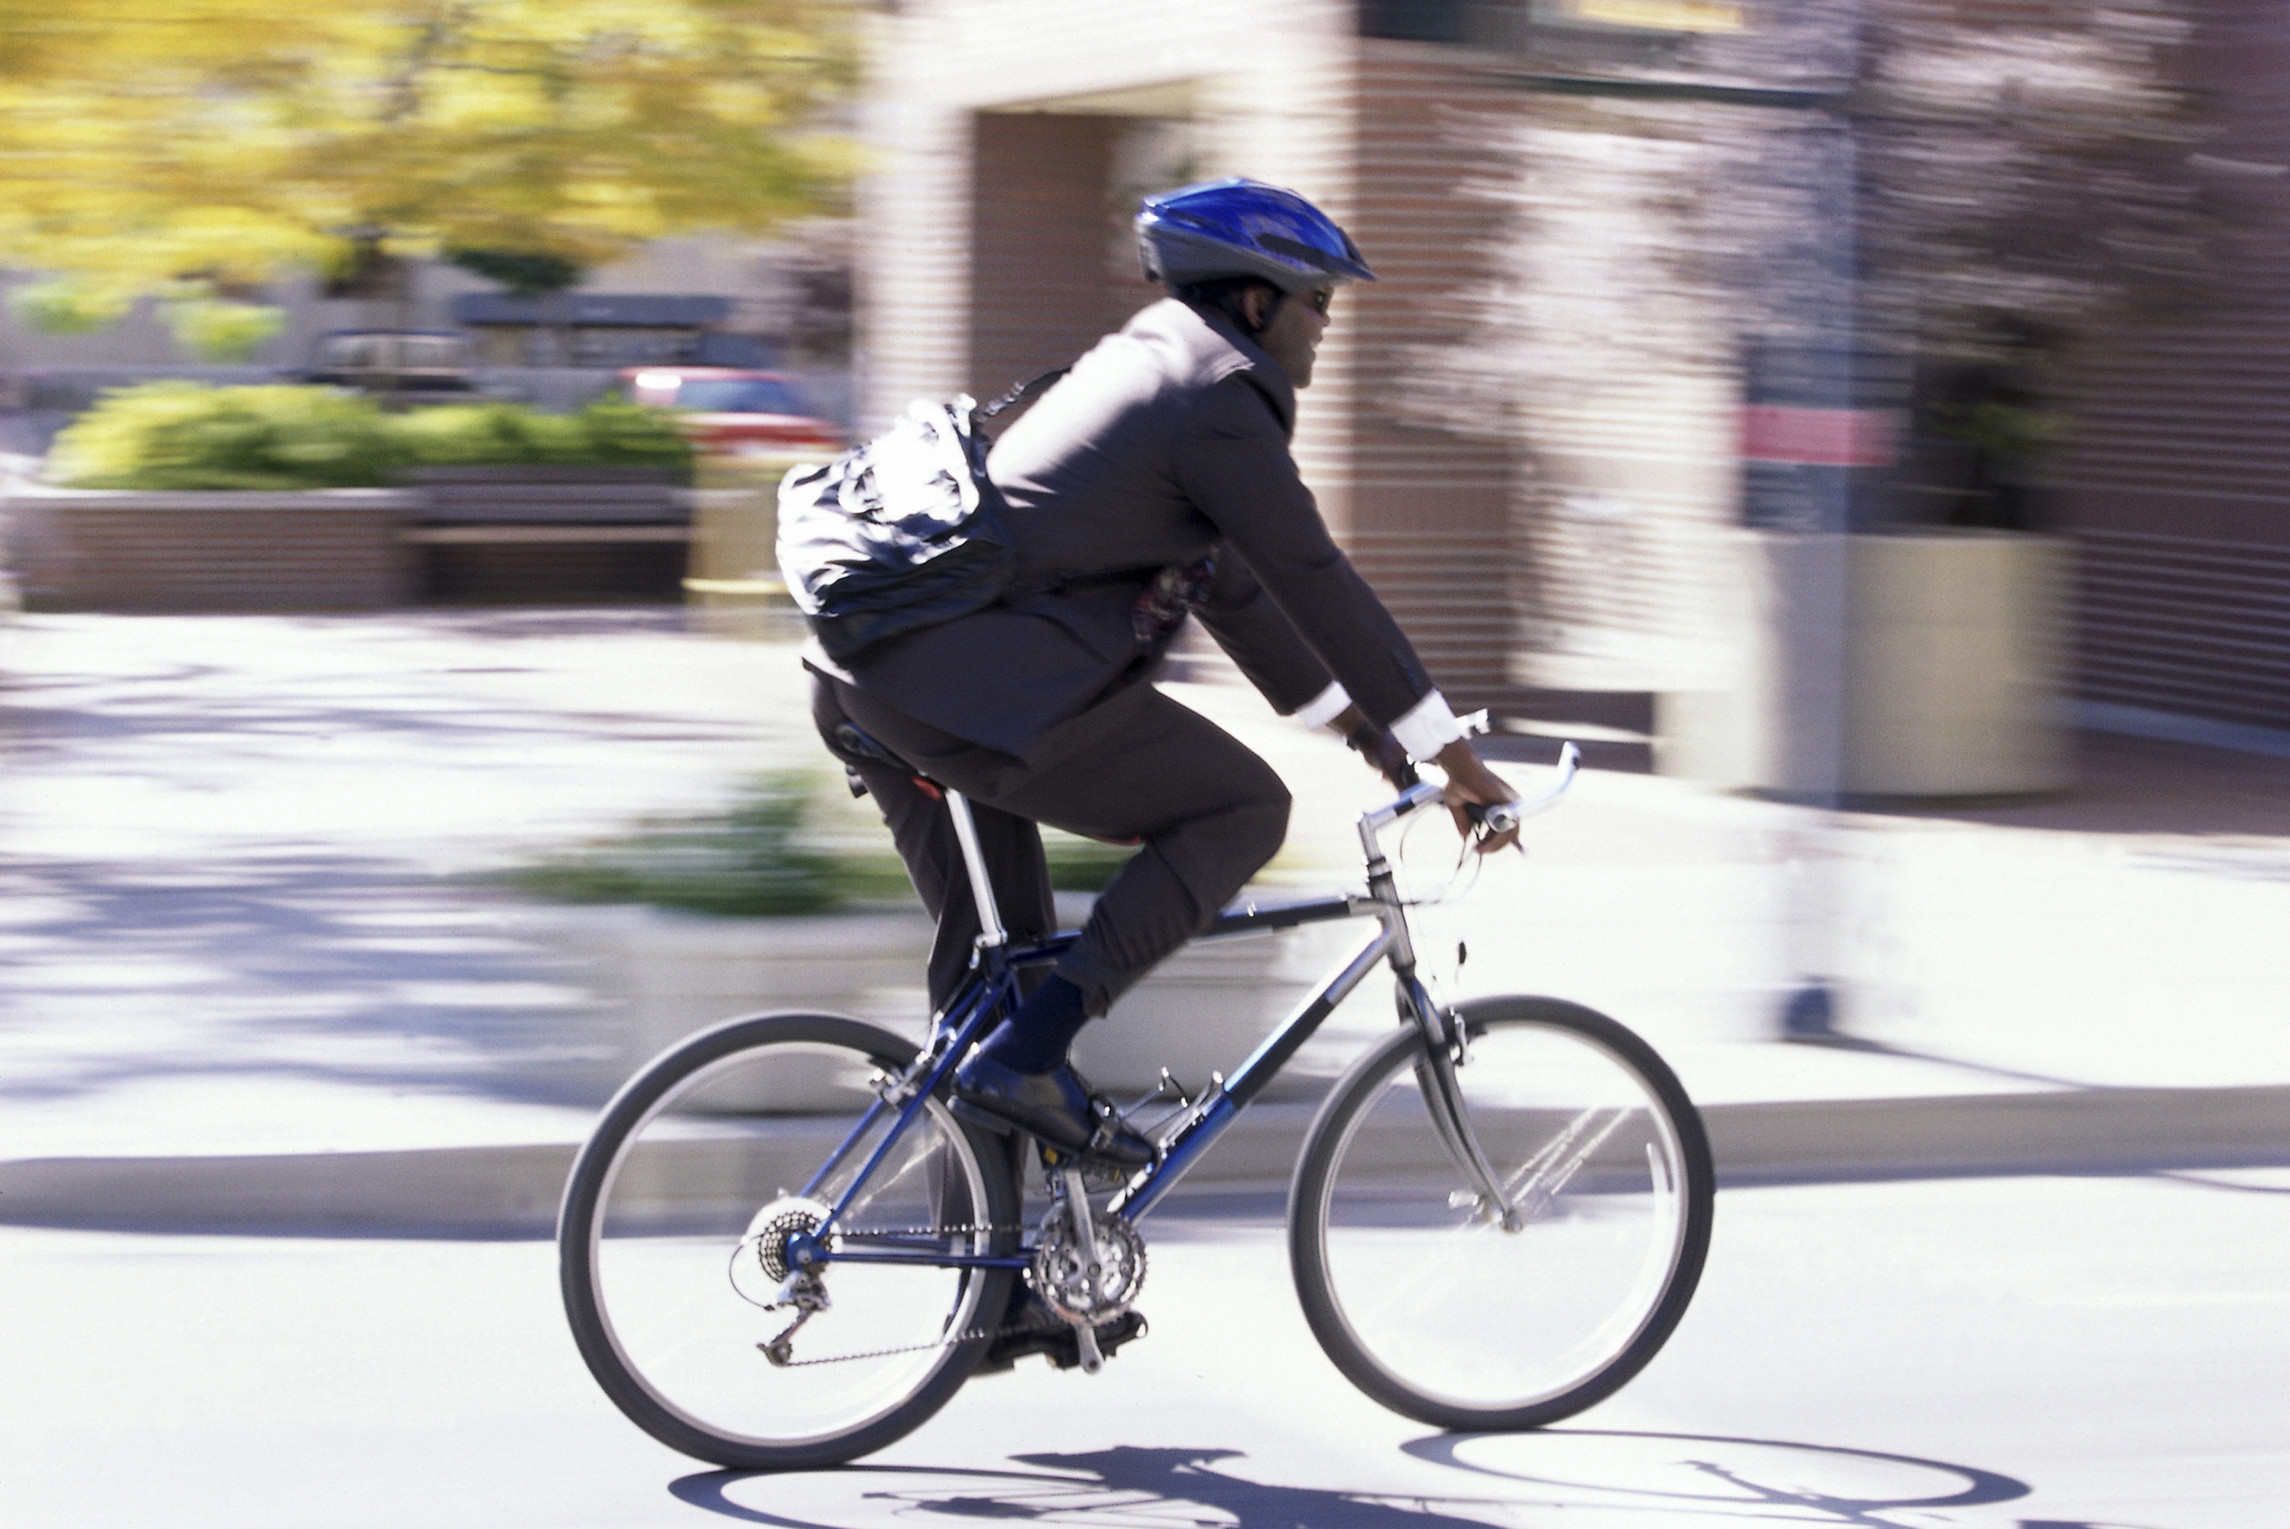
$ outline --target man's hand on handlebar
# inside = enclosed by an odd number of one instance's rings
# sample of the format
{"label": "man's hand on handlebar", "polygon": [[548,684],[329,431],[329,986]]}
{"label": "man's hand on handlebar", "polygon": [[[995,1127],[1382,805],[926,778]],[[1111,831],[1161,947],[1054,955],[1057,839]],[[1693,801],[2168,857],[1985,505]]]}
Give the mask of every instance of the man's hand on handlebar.
{"label": "man's hand on handlebar", "polygon": [[1494,806],[1514,802],[1518,793],[1485,765],[1468,739],[1459,739],[1445,746],[1434,760],[1447,777],[1445,798],[1460,834],[1475,841],[1476,850],[1482,855],[1518,844],[1519,828],[1515,825],[1500,833],[1477,836],[1469,808]]}
{"label": "man's hand on handlebar", "polygon": [[[1516,825],[1498,834],[1480,834],[1469,809],[1514,802],[1517,795],[1503,780],[1488,769],[1468,740],[1460,739],[1446,746],[1433,760],[1449,778],[1444,795],[1459,832],[1483,854],[1518,844],[1519,834]],[[1348,707],[1328,724],[1397,789],[1404,790],[1417,784],[1417,774],[1405,751],[1389,731],[1373,724],[1355,704]]]}

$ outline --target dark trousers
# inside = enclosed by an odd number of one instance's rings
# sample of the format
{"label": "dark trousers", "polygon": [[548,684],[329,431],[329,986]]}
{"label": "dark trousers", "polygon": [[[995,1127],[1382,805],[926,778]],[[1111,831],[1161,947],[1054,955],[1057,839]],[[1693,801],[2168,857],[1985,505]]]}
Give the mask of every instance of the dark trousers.
{"label": "dark trousers", "polygon": [[[813,716],[828,747],[867,784],[920,896],[938,926],[927,979],[934,1010],[946,1006],[968,968],[980,923],[949,812],[914,778],[917,773],[961,792],[971,801],[991,885],[1006,929],[1017,941],[1054,932],[1055,916],[1037,822],[1084,836],[1141,845],[1102,893],[1078,941],[1054,969],[1082,990],[1089,1014],[1102,1014],[1130,985],[1201,929],[1277,851],[1285,835],[1291,796],[1277,774],[1251,751],[1203,717],[1143,684],[1119,693],[1074,731],[1088,741],[1034,767],[926,725],[837,680],[814,674]],[[846,720],[898,756],[911,771],[868,758],[836,738]]]}

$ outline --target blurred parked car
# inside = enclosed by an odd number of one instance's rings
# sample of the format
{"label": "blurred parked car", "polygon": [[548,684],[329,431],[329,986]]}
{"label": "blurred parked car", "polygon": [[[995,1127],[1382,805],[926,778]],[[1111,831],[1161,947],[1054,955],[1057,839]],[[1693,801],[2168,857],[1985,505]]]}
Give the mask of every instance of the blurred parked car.
{"label": "blurred parked car", "polygon": [[686,365],[661,365],[626,369],[620,373],[629,397],[641,404],[673,409],[681,415],[680,427],[700,452],[746,456],[765,456],[840,452],[846,441],[837,425],[816,415],[798,384],[784,374],[735,368]]}
{"label": "blurred parked car", "polygon": [[310,365],[296,375],[300,381],[356,389],[400,403],[469,402],[478,389],[473,372],[476,352],[468,336],[448,332],[363,330],[333,332],[320,337],[313,349]]}

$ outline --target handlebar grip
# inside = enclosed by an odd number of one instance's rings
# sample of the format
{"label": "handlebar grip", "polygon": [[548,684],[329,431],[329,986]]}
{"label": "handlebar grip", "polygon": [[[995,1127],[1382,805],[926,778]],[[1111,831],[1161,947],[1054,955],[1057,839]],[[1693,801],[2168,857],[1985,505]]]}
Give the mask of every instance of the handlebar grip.
{"label": "handlebar grip", "polygon": [[1523,821],[1518,802],[1488,805],[1466,804],[1465,810],[1470,822],[1492,836],[1498,836],[1516,830]]}

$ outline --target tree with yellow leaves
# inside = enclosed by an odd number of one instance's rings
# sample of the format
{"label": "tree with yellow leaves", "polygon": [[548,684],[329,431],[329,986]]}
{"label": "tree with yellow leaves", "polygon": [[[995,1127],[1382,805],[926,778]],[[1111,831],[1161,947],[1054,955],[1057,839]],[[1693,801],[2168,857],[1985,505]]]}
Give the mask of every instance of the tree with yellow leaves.
{"label": "tree with yellow leaves", "polygon": [[161,296],[184,342],[214,355],[260,342],[267,320],[249,300],[268,281],[301,269],[349,282],[406,256],[459,255],[516,283],[549,285],[667,234],[712,229],[753,232],[833,204],[849,150],[822,125],[856,74],[852,7],[827,0],[366,0],[343,6],[286,0],[0,0],[0,264],[43,274],[14,295],[20,314],[48,329],[102,328],[142,296]]}

